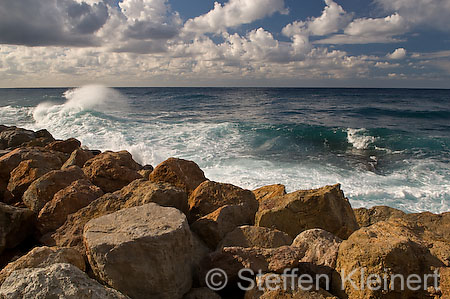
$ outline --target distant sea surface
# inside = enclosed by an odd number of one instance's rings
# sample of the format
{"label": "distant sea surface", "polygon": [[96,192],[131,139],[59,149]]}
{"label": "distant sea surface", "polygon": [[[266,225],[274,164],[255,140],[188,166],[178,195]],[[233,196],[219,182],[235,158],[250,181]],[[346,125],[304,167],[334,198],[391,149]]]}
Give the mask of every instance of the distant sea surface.
{"label": "distant sea surface", "polygon": [[75,137],[91,149],[112,150],[128,150],[139,163],[155,165],[171,156],[192,160],[199,164],[209,179],[233,184],[250,189],[277,183],[286,185],[288,192],[339,183],[354,207],[370,207],[376,205],[388,205],[408,212],[429,211],[436,213],[450,211],[450,90],[364,89],[288,89],[266,88],[120,88],[112,89],[100,86],[87,86],[74,89],[0,89],[0,123],[33,129],[48,129],[57,139]]}

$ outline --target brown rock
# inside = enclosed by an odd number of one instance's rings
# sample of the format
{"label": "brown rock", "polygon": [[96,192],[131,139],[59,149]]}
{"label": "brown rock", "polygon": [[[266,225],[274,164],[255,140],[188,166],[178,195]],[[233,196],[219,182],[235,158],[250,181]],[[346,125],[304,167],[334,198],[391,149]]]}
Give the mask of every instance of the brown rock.
{"label": "brown rock", "polygon": [[228,205],[239,205],[243,207],[247,210],[250,219],[246,220],[247,224],[253,224],[254,215],[258,208],[258,204],[253,193],[249,191],[230,184],[219,183],[211,181],[205,181],[198,186],[192,193],[189,198],[189,212],[190,220],[195,220],[211,213],[223,206]]}
{"label": "brown rock", "polygon": [[252,191],[258,201],[262,201],[268,199],[280,197],[286,195],[285,186],[280,184],[276,184],[272,185],[264,186],[263,187],[256,189]]}
{"label": "brown rock", "polygon": [[150,180],[156,182],[164,182],[169,183],[175,186],[185,190],[188,195],[200,185],[203,181],[207,180],[202,170],[198,166],[195,162],[181,159],[174,158],[170,158],[165,161],[159,164],[150,175]]}
{"label": "brown rock", "polygon": [[23,144],[36,138],[35,133],[34,131],[24,129],[15,127],[9,127],[0,132],[0,149],[15,148],[16,148]]}
{"label": "brown rock", "polygon": [[221,240],[225,237],[226,234],[232,231],[237,227],[246,224],[251,224],[252,220],[252,215],[254,215],[254,210],[248,210],[244,205],[227,205],[219,208],[215,211],[195,221],[191,226],[192,230],[212,249],[216,248]]}
{"label": "brown rock", "polygon": [[187,197],[184,191],[168,184],[158,183],[154,183],[140,179],[133,182],[121,190],[107,194],[95,200],[85,207],[73,214],[69,215],[66,222],[52,234],[48,234],[41,239],[44,244],[52,246],[54,245],[74,247],[84,253],[84,248],[82,242],[82,235],[85,224],[92,219],[107,215],[125,208],[143,205],[152,202],[167,206],[173,206],[178,208],[187,207]]}
{"label": "brown rock", "polygon": [[114,152],[107,151],[96,156],[85,163],[83,167],[83,170],[86,175],[93,183],[101,188],[105,193],[117,191],[127,185],[135,179],[142,178],[137,171],[141,169],[141,166],[133,160],[131,154],[126,151]]}
{"label": "brown rock", "polygon": [[[413,274],[418,275],[423,278],[425,274],[431,274],[434,269],[443,265],[441,261],[431,254],[428,248],[415,241],[417,237],[410,228],[408,223],[396,218],[388,222],[379,222],[368,227],[362,228],[351,235],[348,240],[343,241],[340,246],[335,270],[340,274],[333,275],[333,287],[337,295],[347,298],[420,298],[427,297],[427,291],[422,287],[417,291],[406,288],[402,290],[399,280],[391,280],[391,275],[403,275],[404,279]],[[372,274],[382,277],[386,274],[388,287],[386,290],[383,285],[371,284],[371,288],[367,287],[368,277]],[[356,287],[349,282],[344,280],[344,288],[341,290],[342,277],[349,277]],[[364,275],[363,284],[361,284],[361,269],[364,269]]]}
{"label": "brown rock", "polygon": [[68,186],[73,182],[80,179],[84,179],[85,177],[82,170],[76,166],[72,166],[63,170],[54,170],[49,172],[33,182],[26,191],[23,196],[23,201],[28,208],[37,214],[45,205],[48,202],[52,199],[56,192]]}
{"label": "brown rock", "polygon": [[281,198],[270,199],[262,201],[255,218],[255,225],[265,227],[276,228],[289,234],[290,236],[295,237],[301,232],[313,228],[320,228],[330,232],[340,238],[345,239],[358,228],[354,213],[348,201],[344,196],[339,184],[336,185],[323,187],[318,189],[297,191],[286,195]]}
{"label": "brown rock", "polygon": [[442,294],[442,298],[445,299],[446,299],[450,298],[450,268],[448,267],[444,267],[446,268],[440,268],[440,289]]}
{"label": "brown rock", "polygon": [[219,243],[218,249],[225,247],[242,247],[247,248],[251,247],[270,248],[275,248],[283,246],[291,245],[293,240],[290,236],[285,233],[278,230],[262,227],[250,226],[241,226],[235,229],[231,232],[227,234],[223,240]]}
{"label": "brown rock", "polygon": [[33,213],[25,208],[18,208],[7,205],[3,203],[0,203],[0,254],[6,249],[10,249],[16,247],[23,241],[32,233],[33,229]]}
{"label": "brown rock", "polygon": [[103,195],[102,189],[94,185],[90,181],[83,179],[72,182],[73,183],[56,193],[51,201],[47,202],[44,207],[40,211],[38,217],[38,227],[42,234],[44,233],[56,230],[59,226],[63,225],[69,215],[88,205],[93,201]]}
{"label": "brown rock", "polygon": [[32,249],[29,253],[10,263],[0,272],[0,286],[4,281],[13,271],[28,268],[44,268],[57,263],[68,263],[73,265],[80,269],[80,270],[85,271],[86,269],[85,261],[82,255],[76,250],[69,248],[45,247],[37,247]]}
{"label": "brown rock", "polygon": [[185,215],[175,208],[162,207],[154,203],[126,209],[89,221],[84,228],[84,241],[89,262],[96,277],[110,286],[133,298],[180,298],[191,289],[192,281],[192,257],[193,251],[192,236]]}
{"label": "brown rock", "polygon": [[381,221],[385,221],[391,219],[398,218],[402,218],[405,214],[403,211],[385,206],[376,206],[369,209],[363,208],[354,209],[355,216],[358,223],[360,227],[366,227]]}
{"label": "brown rock", "polygon": [[73,151],[68,159],[61,168],[61,169],[65,169],[71,166],[75,165],[81,168],[84,166],[85,162],[94,157],[94,156],[91,151],[82,149],[81,150],[80,148]]}
{"label": "brown rock", "polygon": [[23,147],[44,147],[55,140],[51,134],[45,129],[43,129],[35,132],[35,138],[30,141],[24,143],[19,146]]}
{"label": "brown rock", "polygon": [[208,288],[204,287],[205,288],[194,288],[189,291],[183,298],[184,299],[221,299],[221,297],[216,293]]}
{"label": "brown rock", "polygon": [[46,146],[45,147],[45,148],[50,150],[62,152],[68,154],[70,154],[77,149],[79,149],[81,145],[81,142],[74,138],[70,138],[66,140],[58,140],[51,143]]}

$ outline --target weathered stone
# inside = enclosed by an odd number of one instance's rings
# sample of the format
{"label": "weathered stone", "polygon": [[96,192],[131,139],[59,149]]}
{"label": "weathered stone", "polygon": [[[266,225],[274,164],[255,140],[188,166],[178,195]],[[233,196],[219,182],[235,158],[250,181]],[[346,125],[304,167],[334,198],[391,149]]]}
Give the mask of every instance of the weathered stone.
{"label": "weathered stone", "polygon": [[127,297],[117,291],[103,286],[94,280],[89,278],[86,274],[76,267],[70,264],[58,263],[45,268],[31,268],[14,271],[5,281],[0,288],[0,297],[5,299],[28,298],[86,298],[98,299],[103,298],[126,299]]}
{"label": "weathered stone", "polygon": [[85,163],[83,167],[83,170],[86,175],[93,183],[101,188],[105,193],[117,191],[136,179],[142,178],[137,171],[141,169],[141,166],[133,160],[131,154],[126,151],[114,152],[107,151],[96,156]]}
{"label": "weathered stone", "polygon": [[70,156],[61,168],[62,169],[68,168],[69,167],[75,165],[81,168],[84,166],[85,162],[94,157],[94,156],[91,151],[78,148],[72,152]]}
{"label": "weathered stone", "polygon": [[44,147],[55,140],[51,134],[45,129],[43,129],[35,132],[35,138],[30,141],[24,143],[19,146],[23,147]]}
{"label": "weathered stone", "polygon": [[[421,244],[414,241],[417,237],[409,227],[409,223],[396,219],[388,222],[379,222],[368,227],[362,228],[351,235],[348,240],[343,241],[340,246],[336,266],[337,273],[333,276],[333,289],[338,296],[351,299],[356,298],[422,298],[427,296],[427,291],[422,287],[417,291],[407,288],[403,290],[398,279],[394,281],[390,275],[401,275],[406,279],[411,275],[418,275],[423,279],[425,274],[431,274],[435,268],[444,266],[442,262],[430,253],[429,249]],[[382,277],[386,276],[388,288],[383,287],[384,283],[371,283],[368,277],[373,274]],[[349,277],[355,285],[344,279],[344,288],[341,287],[343,277],[347,277],[350,273],[354,273]],[[364,278],[361,283],[361,274],[363,268]],[[368,281],[372,287],[367,286]]]}
{"label": "weathered stone", "polygon": [[99,187],[93,185],[90,181],[83,179],[72,182],[70,185],[59,191],[54,195],[53,199],[46,203],[44,207],[40,211],[38,217],[38,227],[41,233],[44,233],[56,230],[59,227],[67,220],[67,216],[90,204],[90,203],[104,194]]}
{"label": "weathered stone", "polygon": [[405,214],[403,211],[385,206],[376,206],[369,209],[363,208],[354,209],[355,216],[358,223],[360,227],[366,227],[381,221],[385,221],[391,219],[398,218],[402,218]]}
{"label": "weathered stone", "polygon": [[300,232],[314,228],[321,228],[343,239],[348,238],[358,227],[353,211],[348,201],[344,196],[339,184],[337,185],[323,187],[318,189],[297,191],[286,195],[281,198],[268,199],[261,202],[255,220],[255,225],[265,227],[275,228],[287,233],[292,237],[296,237]]}
{"label": "weathered stone", "polygon": [[45,148],[50,150],[62,152],[68,154],[70,154],[81,146],[81,142],[78,140],[74,138],[70,138],[66,140],[58,140],[51,143],[45,146]]}
{"label": "weathered stone", "polygon": [[450,298],[450,268],[448,267],[444,267],[446,268],[440,268],[440,288],[442,296],[443,299],[447,299]]}
{"label": "weathered stone", "polygon": [[84,229],[84,240],[90,265],[97,278],[114,288],[133,298],[180,298],[191,289],[192,281],[192,256],[193,252],[192,237],[186,218],[178,209],[163,207],[153,203],[138,207],[124,209],[112,214],[88,221]]}
{"label": "weathered stone", "polygon": [[137,172],[144,178],[144,179],[149,180],[149,177],[152,172],[152,170],[148,170],[142,169]]}
{"label": "weathered stone", "polygon": [[8,127],[8,128],[0,132],[0,149],[15,148],[21,145],[26,142],[30,141],[35,138],[36,138],[35,133],[34,131],[24,129],[15,127]]}
{"label": "weathered stone", "polygon": [[270,185],[261,187],[252,191],[254,193],[255,197],[258,201],[263,201],[263,200],[275,198],[280,197],[286,195],[285,186],[280,184],[273,184],[275,185]]}
{"label": "weathered stone", "polygon": [[29,210],[25,208],[18,208],[7,205],[3,203],[0,203],[0,254],[6,249],[10,249],[16,247],[30,235],[33,231],[33,213]]}
{"label": "weathered stone", "polygon": [[200,185],[203,181],[207,180],[202,170],[198,166],[195,162],[176,158],[169,158],[163,162],[158,165],[153,171],[149,177],[151,181],[158,182],[164,182],[169,183],[184,190],[188,195]]}
{"label": "weathered stone", "polygon": [[258,208],[258,204],[253,193],[252,192],[230,184],[219,183],[211,181],[205,181],[198,186],[192,193],[189,198],[190,220],[195,220],[207,215],[226,205],[241,205],[248,213],[248,218],[245,223],[252,224],[253,222],[254,216]]}
{"label": "weathered stone", "polygon": [[219,208],[213,212],[195,221],[191,226],[192,230],[197,233],[200,238],[212,249],[216,248],[221,240],[225,237],[226,234],[234,230],[236,227],[247,224],[252,224],[251,216],[254,210],[248,210],[248,208],[242,205],[227,205]]}
{"label": "weathered stone", "polygon": [[194,288],[189,291],[183,298],[184,299],[221,299],[221,297],[216,293],[208,288],[204,287],[205,288]]}
{"label": "weathered stone", "polygon": [[285,233],[278,230],[262,227],[251,226],[245,225],[247,226],[241,226],[235,229],[231,232],[227,234],[223,240],[219,243],[218,249],[225,247],[242,247],[247,248],[251,247],[270,248],[275,248],[283,246],[291,245],[293,240],[290,236]]}
{"label": "weathered stone", "polygon": [[35,213],[38,214],[41,209],[52,199],[56,192],[68,186],[73,182],[77,180],[86,178],[82,170],[76,166],[72,166],[63,170],[54,170],[47,173],[36,180],[31,184],[24,194],[22,199],[26,206]]}
{"label": "weathered stone", "polygon": [[4,281],[13,271],[28,268],[44,268],[57,263],[68,263],[73,265],[80,269],[80,270],[85,271],[86,269],[85,261],[83,257],[77,250],[69,248],[47,247],[37,247],[32,249],[29,253],[10,263],[0,272],[0,286]]}

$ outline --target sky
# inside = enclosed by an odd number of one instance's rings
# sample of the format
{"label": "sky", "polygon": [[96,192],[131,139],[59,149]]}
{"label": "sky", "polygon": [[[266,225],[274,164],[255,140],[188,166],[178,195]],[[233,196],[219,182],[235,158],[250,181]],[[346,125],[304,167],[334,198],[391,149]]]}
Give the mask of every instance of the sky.
{"label": "sky", "polygon": [[450,88],[450,0],[229,0],[225,1],[189,0],[0,0],[0,87],[71,87],[94,83],[112,86],[225,86],[322,87],[383,87]]}

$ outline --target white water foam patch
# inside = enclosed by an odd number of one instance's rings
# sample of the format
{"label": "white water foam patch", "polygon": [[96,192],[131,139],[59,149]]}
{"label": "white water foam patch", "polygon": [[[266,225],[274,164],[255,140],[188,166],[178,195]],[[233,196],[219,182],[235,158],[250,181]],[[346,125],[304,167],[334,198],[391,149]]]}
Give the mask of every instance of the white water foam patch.
{"label": "white water foam patch", "polygon": [[348,128],[346,132],[347,132],[347,139],[350,144],[355,148],[359,150],[363,150],[368,148],[372,143],[376,141],[376,137],[372,136],[369,135],[367,130],[364,128],[356,129],[352,128]]}

